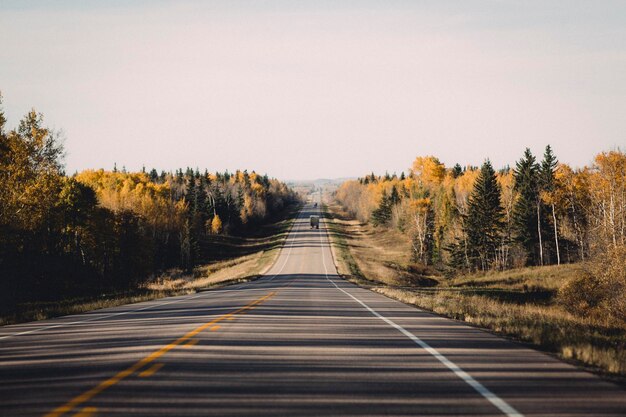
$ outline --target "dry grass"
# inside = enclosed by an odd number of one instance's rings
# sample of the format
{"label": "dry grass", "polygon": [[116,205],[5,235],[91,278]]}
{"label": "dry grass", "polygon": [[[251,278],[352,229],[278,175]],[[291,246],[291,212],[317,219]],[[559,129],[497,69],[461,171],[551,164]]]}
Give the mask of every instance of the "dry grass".
{"label": "dry grass", "polygon": [[567,359],[573,359],[612,374],[626,375],[626,352],[623,347],[626,336],[626,328],[619,326],[612,326],[607,323],[600,323],[570,314],[557,306],[548,307],[529,303],[523,304],[509,303],[478,295],[470,295],[448,290],[430,291],[411,290],[386,287],[379,287],[374,290],[391,298],[493,331],[499,334],[534,344]]}
{"label": "dry grass", "polygon": [[[337,204],[325,205],[326,215],[329,221],[328,228],[335,245],[340,247],[340,251],[334,250],[335,255],[343,258],[338,267],[340,275],[350,275],[354,279],[358,277],[365,278],[377,283],[396,286],[403,286],[416,284],[416,279],[423,279],[424,275],[418,277],[412,272],[417,266],[410,263],[409,239],[399,231],[377,228],[352,218]],[[431,278],[432,271],[427,270],[427,277]]]}
{"label": "dry grass", "polygon": [[445,284],[456,287],[504,288],[521,290],[544,289],[548,289],[557,290],[561,288],[575,276],[578,276],[582,271],[582,266],[578,264],[568,264],[559,266],[529,267],[516,269],[505,271],[492,271],[485,273],[466,275],[460,275],[447,280]]}
{"label": "dry grass", "polygon": [[145,288],[150,291],[195,291],[205,289],[226,283],[239,282],[244,282],[259,276],[271,265],[278,255],[280,246],[266,251],[264,250],[252,254],[221,261],[211,263],[195,268],[192,275],[186,275],[181,273],[181,271],[173,271],[167,274],[162,275],[152,282],[145,285]]}
{"label": "dry grass", "polygon": [[501,335],[529,343],[605,375],[626,376],[626,323],[607,320],[605,316],[576,315],[567,310],[559,301],[559,291],[584,273],[582,265],[568,265],[526,268],[482,274],[464,275],[448,278],[434,274],[428,270],[421,271],[409,263],[408,255],[410,246],[406,240],[397,237],[397,232],[371,228],[349,218],[337,205],[332,204],[326,207],[330,221],[329,228],[339,273],[353,282],[400,301],[487,329]]}

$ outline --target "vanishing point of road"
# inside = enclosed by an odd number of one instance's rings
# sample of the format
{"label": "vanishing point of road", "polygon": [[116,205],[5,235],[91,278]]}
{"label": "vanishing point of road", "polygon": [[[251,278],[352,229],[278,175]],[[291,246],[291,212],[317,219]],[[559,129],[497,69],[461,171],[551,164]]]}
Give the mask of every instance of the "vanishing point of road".
{"label": "vanishing point of road", "polygon": [[274,266],[261,279],[215,290],[106,309],[73,316],[0,328],[0,416],[184,416],[277,415],[300,416],[345,415],[507,415],[575,416],[626,415],[626,390],[545,354],[495,336],[487,332],[406,305],[344,281],[336,273],[323,220],[319,230],[310,229],[308,218],[318,210],[309,204],[300,213]]}

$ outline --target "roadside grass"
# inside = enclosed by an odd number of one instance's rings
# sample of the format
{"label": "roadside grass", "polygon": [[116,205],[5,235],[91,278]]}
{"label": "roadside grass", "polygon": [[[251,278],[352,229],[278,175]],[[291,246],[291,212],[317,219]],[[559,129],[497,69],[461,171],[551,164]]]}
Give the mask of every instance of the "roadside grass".
{"label": "roadside grass", "polygon": [[[448,278],[426,268],[420,268],[410,263],[408,257],[398,256],[399,251],[409,252],[409,245],[393,231],[376,229],[352,219],[335,203],[324,207],[338,271],[348,280],[399,301],[486,329],[515,340],[532,344],[536,347],[622,383],[626,380],[626,323],[611,321],[597,317],[588,317],[570,313],[559,302],[559,290],[582,273],[581,264],[526,268],[482,274],[461,275]],[[380,265],[372,267],[376,259]]]}
{"label": "roadside grass", "polygon": [[203,243],[212,248],[219,246],[219,242],[229,242],[227,247],[214,254],[217,260],[206,260],[194,269],[192,273],[186,273],[179,269],[172,269],[161,274],[157,277],[144,283],[138,288],[133,290],[113,292],[86,297],[81,297],[49,302],[31,302],[19,304],[15,311],[1,313],[0,318],[0,325],[5,325],[45,319],[123,305],[173,296],[189,294],[229,284],[254,280],[267,271],[275,261],[301,206],[295,204],[273,219],[267,224],[260,227],[248,237],[234,237],[226,236]]}

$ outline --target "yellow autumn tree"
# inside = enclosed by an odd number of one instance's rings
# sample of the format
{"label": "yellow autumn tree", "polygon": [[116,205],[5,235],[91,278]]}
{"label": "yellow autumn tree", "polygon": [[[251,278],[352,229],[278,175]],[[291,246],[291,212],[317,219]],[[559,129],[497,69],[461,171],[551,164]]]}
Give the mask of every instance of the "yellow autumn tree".
{"label": "yellow autumn tree", "polygon": [[215,215],[212,220],[211,223],[211,233],[216,234],[220,234],[222,231],[222,222],[219,216],[220,215]]}
{"label": "yellow autumn tree", "polygon": [[439,160],[439,159],[433,156],[428,156],[424,157],[417,157],[412,164],[411,171],[412,175],[422,182],[425,187],[432,187],[441,184],[446,174],[445,166]]}
{"label": "yellow autumn tree", "polygon": [[590,182],[590,189],[592,198],[595,204],[594,216],[601,233],[600,239],[610,242],[614,247],[626,244],[626,154],[619,151],[602,152],[596,156],[592,170],[592,178]]}

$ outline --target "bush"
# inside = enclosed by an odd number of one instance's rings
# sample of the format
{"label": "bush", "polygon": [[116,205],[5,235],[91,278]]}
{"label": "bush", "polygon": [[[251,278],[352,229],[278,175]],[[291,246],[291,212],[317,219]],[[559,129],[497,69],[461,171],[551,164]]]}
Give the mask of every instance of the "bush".
{"label": "bush", "polygon": [[583,275],[574,278],[562,288],[559,294],[559,299],[566,309],[575,314],[582,315],[592,314],[601,316],[607,319],[615,319],[626,323],[626,246],[618,245],[598,255],[586,265]]}

